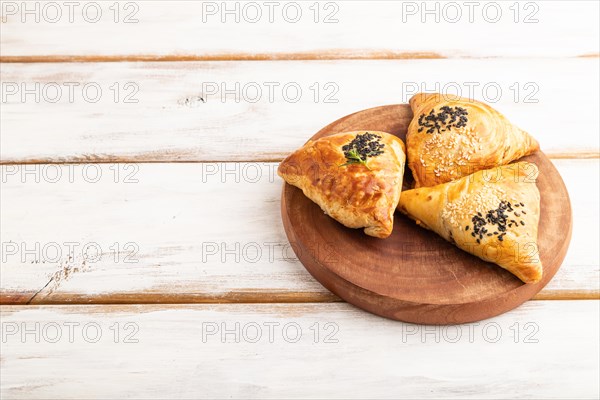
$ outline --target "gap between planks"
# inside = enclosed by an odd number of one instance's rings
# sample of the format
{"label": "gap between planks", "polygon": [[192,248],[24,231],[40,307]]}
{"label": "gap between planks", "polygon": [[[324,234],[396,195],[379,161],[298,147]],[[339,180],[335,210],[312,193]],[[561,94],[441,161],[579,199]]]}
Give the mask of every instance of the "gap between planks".
{"label": "gap between planks", "polygon": [[[42,164],[55,164],[59,165],[64,164],[93,163],[99,164],[114,163],[139,163],[148,164],[171,163],[249,163],[253,162],[276,163],[281,162],[288,154],[275,154],[271,156],[242,159],[221,159],[207,160],[186,159],[184,155],[180,157],[175,153],[166,151],[162,157],[157,151],[154,155],[150,156],[144,154],[129,156],[79,156],[55,158],[46,158],[15,160],[4,160],[0,159],[0,165],[19,165]],[[557,153],[549,152],[544,153],[551,159],[600,159],[600,152],[596,151],[582,151],[580,152]]]}
{"label": "gap between planks", "polygon": [[[356,51],[332,50],[331,51],[313,52],[265,53],[221,53],[201,55],[188,54],[156,55],[145,54],[133,55],[57,55],[23,56],[0,56],[0,62],[11,63],[53,63],[76,62],[167,62],[206,61],[303,61],[326,60],[391,60],[414,59],[443,59],[448,58],[434,52],[407,52],[385,51]],[[583,55],[577,57],[589,57],[589,55]]]}
{"label": "gap between planks", "polygon": [[[128,293],[86,296],[80,294],[72,295],[67,293],[56,295],[49,299],[43,297],[36,301],[37,294],[16,294],[0,295],[0,305],[22,306],[41,305],[90,305],[94,304],[107,305],[163,304],[287,304],[328,303],[345,302],[332,293],[287,292],[283,293],[274,292],[268,293],[244,292],[236,292],[222,295],[180,294]],[[531,300],[542,301],[566,300],[570,301],[585,300],[600,300],[600,292],[589,291],[555,292],[550,291],[537,294]]]}
{"label": "gap between planks", "polygon": [[[29,56],[0,56],[0,62],[5,63],[59,63],[72,62],[81,63],[104,62],[175,62],[198,61],[315,61],[356,60],[399,60],[422,59],[445,59],[449,58],[435,52],[408,52],[386,51],[373,51],[369,50],[359,51],[330,50],[332,51],[312,52],[266,53],[229,53],[198,55],[116,55],[110,56],[88,55],[63,55]],[[600,53],[588,53],[566,58],[600,58]],[[483,59],[504,58],[499,56],[471,57],[465,56],[456,58],[469,59]]]}

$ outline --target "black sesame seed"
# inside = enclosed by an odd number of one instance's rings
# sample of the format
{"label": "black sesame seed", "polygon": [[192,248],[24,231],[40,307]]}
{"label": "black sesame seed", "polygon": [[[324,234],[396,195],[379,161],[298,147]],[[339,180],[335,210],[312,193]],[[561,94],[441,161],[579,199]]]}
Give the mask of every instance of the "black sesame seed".
{"label": "black sesame seed", "polygon": [[520,221],[520,224],[524,226],[526,224],[522,221]]}
{"label": "black sesame seed", "polygon": [[[507,225],[508,222],[508,228],[511,228],[513,224],[518,226],[518,222],[513,219],[509,220],[505,212],[513,212],[511,202],[503,201],[499,203],[497,210],[489,210],[485,213],[485,217],[479,212],[475,215],[473,215],[471,220],[473,223],[473,231],[472,236],[479,239],[479,241],[485,237],[496,235],[498,235],[498,240],[503,241],[503,237],[506,235]],[[489,233],[488,224],[492,225],[497,229],[493,229],[493,233]]]}
{"label": "black sesame seed", "polygon": [[348,164],[357,163],[365,163],[368,157],[374,157],[383,154],[383,150],[386,144],[380,142],[381,136],[367,132],[363,134],[359,134],[349,143],[341,147],[348,162]]}
{"label": "black sesame seed", "polygon": [[448,130],[453,127],[457,128],[464,127],[468,121],[467,117],[468,113],[467,110],[461,107],[456,107],[442,106],[437,114],[435,113],[433,109],[427,114],[422,114],[419,116],[418,123],[420,127],[419,132],[426,128],[429,135],[436,130],[438,134]]}
{"label": "black sesame seed", "polygon": [[468,225],[465,227],[465,231],[468,231],[469,230],[469,226]]}

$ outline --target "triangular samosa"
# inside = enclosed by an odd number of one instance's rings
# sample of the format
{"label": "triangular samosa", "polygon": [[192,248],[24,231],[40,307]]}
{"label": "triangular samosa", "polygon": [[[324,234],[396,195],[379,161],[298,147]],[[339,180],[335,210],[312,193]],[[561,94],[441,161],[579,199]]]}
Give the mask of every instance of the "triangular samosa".
{"label": "triangular samosa", "polygon": [[410,105],[414,115],[407,132],[406,142],[409,167],[414,175],[415,187],[432,186],[454,180],[478,171],[504,165],[537,151],[539,147],[538,142],[527,133],[514,125],[500,113],[484,103],[469,99],[435,93],[430,94],[420,93],[410,98]]}
{"label": "triangular samosa", "polygon": [[482,171],[455,181],[431,187],[424,187],[402,192],[398,209],[413,219],[420,225],[435,232],[460,248],[486,261],[495,263],[512,273],[526,283],[533,283],[542,279],[543,271],[539,255],[537,241],[540,212],[540,195],[536,185],[538,170],[534,164],[523,162],[517,163]]}
{"label": "triangular samosa", "polygon": [[394,212],[398,203],[402,186],[405,159],[404,144],[400,139],[388,133],[375,131],[361,131],[331,135],[309,142],[286,158],[279,166],[278,173],[286,182],[301,189],[305,195],[320,206],[324,212],[344,225],[351,228],[365,228],[364,232],[368,235],[380,238],[388,237],[392,233]]}

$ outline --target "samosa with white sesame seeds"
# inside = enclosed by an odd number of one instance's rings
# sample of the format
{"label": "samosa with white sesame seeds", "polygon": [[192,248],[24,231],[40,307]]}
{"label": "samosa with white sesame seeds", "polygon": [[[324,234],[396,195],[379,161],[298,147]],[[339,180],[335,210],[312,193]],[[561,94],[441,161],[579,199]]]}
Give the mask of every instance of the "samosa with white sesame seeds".
{"label": "samosa with white sesame seeds", "polygon": [[457,180],[431,187],[423,187],[402,192],[398,208],[403,213],[416,221],[418,225],[435,232],[461,249],[486,261],[495,263],[515,275],[525,283],[534,283],[541,280],[543,273],[537,242],[540,213],[540,194],[536,185],[538,170],[534,163],[520,162],[487,170],[483,170]]}
{"label": "samosa with white sesame seeds", "polygon": [[361,131],[337,134],[310,141],[286,158],[279,166],[278,173],[286,182],[301,189],[306,196],[321,207],[324,212],[348,228],[364,228],[365,234],[379,238],[386,238],[392,233],[394,216],[402,188],[405,161],[404,144],[399,138],[388,133],[375,131]]}
{"label": "samosa with white sesame seeds", "polygon": [[410,105],[413,112],[413,118],[408,128],[406,140],[408,164],[413,174],[416,187],[432,186],[454,180],[478,171],[504,165],[539,150],[539,143],[526,132],[516,126],[500,113],[486,104],[475,100],[436,93],[419,93],[410,98]]}

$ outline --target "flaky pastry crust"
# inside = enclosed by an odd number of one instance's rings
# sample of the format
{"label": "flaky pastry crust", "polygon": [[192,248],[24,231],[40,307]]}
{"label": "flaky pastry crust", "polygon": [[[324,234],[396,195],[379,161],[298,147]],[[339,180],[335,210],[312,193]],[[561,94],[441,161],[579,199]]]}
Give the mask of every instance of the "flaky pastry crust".
{"label": "flaky pastry crust", "polygon": [[[527,133],[514,125],[500,113],[482,102],[435,93],[430,94],[419,93],[410,98],[410,105],[414,115],[407,132],[406,140],[408,163],[415,179],[415,187],[432,186],[458,179],[478,171],[504,165],[539,150],[539,143]],[[444,125],[453,119],[451,114],[443,114],[443,107],[448,107],[452,110],[466,111],[464,124],[457,123],[460,117],[457,118],[454,124]],[[433,114],[446,118],[441,124],[441,129],[433,128],[435,122],[427,121],[427,117],[433,110]]]}
{"label": "flaky pastry crust", "polygon": [[413,219],[420,225],[435,232],[458,247],[486,261],[493,262],[512,273],[526,283],[538,282],[544,273],[539,257],[537,239],[540,214],[540,195],[536,185],[538,170],[534,164],[522,162],[481,171],[472,175],[450,182],[431,187],[424,187],[403,192],[400,199],[399,210]]}
{"label": "flaky pastry crust", "polygon": [[380,238],[388,237],[392,233],[394,214],[400,197],[405,161],[404,144],[399,138],[385,132],[369,131],[369,133],[381,136],[380,142],[384,144],[383,153],[368,159],[367,166],[360,164],[343,165],[348,161],[342,148],[359,135],[367,132],[360,131],[337,134],[310,141],[286,158],[279,166],[278,173],[286,182],[301,189],[305,195],[321,207],[325,213],[349,228],[364,228],[364,232],[368,235]]}

